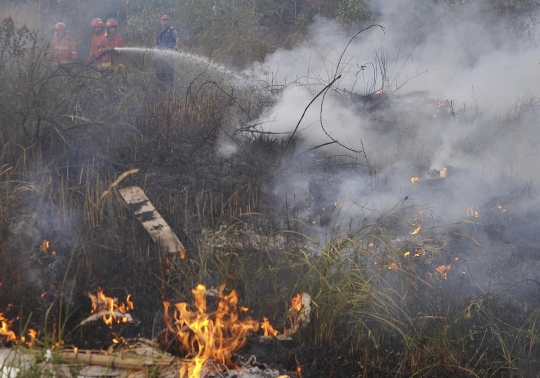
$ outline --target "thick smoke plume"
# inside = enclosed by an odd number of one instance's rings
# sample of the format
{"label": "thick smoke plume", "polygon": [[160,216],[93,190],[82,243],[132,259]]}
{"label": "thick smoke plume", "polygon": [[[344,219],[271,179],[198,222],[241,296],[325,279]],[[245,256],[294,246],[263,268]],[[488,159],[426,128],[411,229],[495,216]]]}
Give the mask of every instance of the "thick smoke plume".
{"label": "thick smoke plume", "polygon": [[[540,140],[536,131],[537,103],[534,91],[540,79],[535,73],[540,69],[535,31],[532,26],[525,32],[513,29],[507,21],[470,4],[460,6],[430,5],[417,2],[413,12],[411,2],[380,2],[375,8],[380,17],[377,24],[354,37],[354,32],[347,32],[334,20],[318,18],[294,49],[277,51],[255,70],[258,75],[286,87],[273,107],[267,109],[257,122],[261,130],[282,133],[286,138],[293,131],[308,104],[323,87],[340,75],[333,88],[311,105],[299,126],[298,133],[307,146],[317,146],[335,140],[339,142],[323,148],[329,154],[352,154],[350,150],[363,151],[355,156],[370,167],[371,177],[361,174],[346,179],[338,194],[334,193],[335,200],[363,200],[382,210],[409,194],[421,206],[435,206],[435,211],[449,221],[461,219],[467,206],[515,192],[528,181],[536,182],[539,177],[535,168],[540,163],[536,148]],[[443,195],[428,188],[419,189],[410,183],[410,177],[419,176],[425,179],[431,170],[440,170],[447,166],[454,168]],[[495,183],[508,176],[515,178],[514,184]],[[374,193],[372,184],[375,173],[380,184]],[[374,108],[373,101],[381,104]]]}

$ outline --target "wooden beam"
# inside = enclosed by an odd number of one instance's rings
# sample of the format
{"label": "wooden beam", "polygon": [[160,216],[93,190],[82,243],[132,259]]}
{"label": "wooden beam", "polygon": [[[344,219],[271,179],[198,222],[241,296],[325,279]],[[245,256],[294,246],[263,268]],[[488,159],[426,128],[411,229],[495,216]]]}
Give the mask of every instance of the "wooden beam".
{"label": "wooden beam", "polygon": [[133,186],[125,188],[119,189],[120,194],[128,204],[135,207],[134,214],[156,243],[171,253],[180,253],[182,256],[185,252],[185,248],[171,228],[155,208],[141,188],[136,186]]}

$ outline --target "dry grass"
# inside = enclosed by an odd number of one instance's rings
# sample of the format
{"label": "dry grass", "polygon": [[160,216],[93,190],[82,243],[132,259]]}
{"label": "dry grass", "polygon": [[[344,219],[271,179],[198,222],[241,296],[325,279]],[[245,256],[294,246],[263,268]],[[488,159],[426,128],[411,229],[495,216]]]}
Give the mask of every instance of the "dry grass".
{"label": "dry grass", "polygon": [[[132,292],[141,325],[137,332],[151,338],[160,332],[162,299],[186,299],[197,282],[238,290],[242,303],[252,309],[254,317],[268,316],[277,327],[285,327],[289,300],[297,292],[308,292],[313,298],[312,322],[296,337],[293,355],[307,376],[471,377],[530,376],[538,364],[538,309],[519,307],[512,285],[497,292],[472,293],[464,289],[458,272],[446,278],[435,269],[447,263],[448,239],[438,227],[410,236],[410,220],[418,210],[400,203],[390,213],[334,221],[324,229],[329,236],[321,240],[297,216],[296,204],[287,207],[285,217],[273,204],[287,200],[272,198],[267,188],[282,153],[280,144],[264,138],[236,139],[239,153],[227,158],[216,153],[216,137],[240,116],[245,120],[260,112],[258,101],[251,102],[247,93],[236,93],[225,84],[199,78],[172,91],[157,91],[148,73],[130,76],[127,93],[120,94],[120,82],[97,77],[85,70],[74,76],[56,75],[39,56],[31,65],[1,66],[2,120],[0,166],[0,309],[9,308],[9,316],[21,315],[22,323],[39,329],[42,346],[47,347],[64,338],[68,343],[81,344],[94,335],[76,326],[90,308],[85,293],[100,285],[117,297]],[[172,256],[155,246],[113,187],[120,174],[136,168],[140,173],[125,178],[119,185],[140,185],[188,248],[188,260]],[[50,240],[56,256],[45,256],[40,246],[44,238]],[[279,231],[278,222],[289,225],[289,231]]]}

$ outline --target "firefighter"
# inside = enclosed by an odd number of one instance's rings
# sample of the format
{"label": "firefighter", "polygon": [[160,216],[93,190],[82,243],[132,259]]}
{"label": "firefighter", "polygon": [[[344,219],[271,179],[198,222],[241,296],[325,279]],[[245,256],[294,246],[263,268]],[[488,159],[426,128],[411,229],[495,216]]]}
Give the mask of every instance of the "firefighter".
{"label": "firefighter", "polygon": [[[180,38],[178,29],[170,26],[170,18],[166,13],[160,16],[161,28],[156,31],[155,38],[155,44],[159,50],[170,50],[174,51],[179,49]],[[174,79],[174,56],[171,54],[158,53],[156,57],[156,72],[158,80],[165,83],[173,83]]]}
{"label": "firefighter", "polygon": [[104,24],[102,20],[98,18],[94,18],[91,22],[91,26],[92,26],[94,30],[94,34],[91,43],[91,47],[89,56],[86,63],[90,65],[94,64],[97,70],[102,73],[108,71],[111,66],[110,59],[104,58],[104,54],[98,51],[99,48],[107,45]]}
{"label": "firefighter", "polygon": [[52,62],[53,69],[61,68],[65,73],[70,73],[71,69],[68,65],[75,62],[77,58],[77,52],[75,43],[72,37],[67,32],[66,25],[59,21],[55,26],[55,35],[50,45],[50,51],[49,58]]}
{"label": "firefighter", "polygon": [[124,63],[123,58],[120,52],[115,50],[115,48],[124,47],[125,45],[122,38],[116,34],[118,24],[116,20],[111,18],[105,23],[106,31],[105,38],[102,39],[100,44],[97,48],[98,52],[102,57],[103,64],[109,62],[110,64],[108,69],[117,72],[122,72]]}

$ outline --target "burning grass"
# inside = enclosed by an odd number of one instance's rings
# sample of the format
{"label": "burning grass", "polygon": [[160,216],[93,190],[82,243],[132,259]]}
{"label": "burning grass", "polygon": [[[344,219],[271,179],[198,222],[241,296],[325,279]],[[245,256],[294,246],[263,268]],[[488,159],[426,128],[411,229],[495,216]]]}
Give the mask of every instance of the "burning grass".
{"label": "burning grass", "polygon": [[[219,367],[231,367],[233,354],[247,344],[247,337],[251,333],[259,330],[259,322],[247,318],[243,321],[240,317],[242,313],[249,310],[238,305],[238,298],[235,290],[227,295],[223,294],[223,285],[218,292],[219,302],[216,309],[211,312],[207,312],[207,303],[206,299],[207,291],[204,285],[199,285],[192,291],[194,296],[196,311],[189,310],[187,303],[176,303],[174,317],[174,326],[168,314],[170,303],[165,301],[165,318],[168,329],[172,331],[187,351],[189,357],[193,356],[193,363],[184,365],[180,372],[180,377],[196,378],[200,376],[207,361],[213,361]],[[233,368],[238,367],[233,364]]]}
{"label": "burning grass", "polygon": [[[429,228],[418,214],[427,210],[405,207],[358,226],[345,233],[341,231],[324,243],[300,234],[254,234],[249,227],[262,221],[251,215],[225,229],[206,233],[200,238],[199,253],[186,260],[153,251],[157,265],[146,267],[162,277],[159,285],[155,285],[154,300],[144,296],[140,284],[133,280],[133,297],[137,305],[132,311],[145,322],[153,319],[148,316],[160,306],[155,299],[162,295],[172,298],[195,298],[194,308],[186,301],[165,308],[165,314],[175,313],[165,319],[163,327],[174,332],[185,357],[194,362],[185,365],[180,375],[198,377],[207,360],[215,361],[214,368],[234,368],[238,353],[261,353],[249,341],[249,334],[255,334],[260,323],[245,318],[241,323],[244,331],[240,337],[234,333],[242,314],[263,320],[264,329],[260,333],[275,334],[275,330],[293,329],[290,319],[298,318],[298,298],[292,290],[309,293],[313,303],[310,322],[292,332],[293,344],[285,344],[277,362],[268,355],[269,361],[288,371],[301,369],[303,376],[341,376],[341,371],[406,376],[417,373],[427,376],[496,376],[503,371],[521,371],[525,360],[535,363],[538,313],[535,309],[518,308],[511,288],[495,292],[473,293],[468,290],[466,266],[461,263],[466,256],[448,262],[448,252],[459,249],[456,243],[469,242],[469,248],[475,245],[467,238],[449,239]],[[69,343],[81,343],[68,334],[73,320],[79,321],[93,311],[115,312],[121,304],[99,292],[85,313],[66,313],[64,339]],[[193,290],[187,286],[198,281],[225,283],[207,303],[207,289],[202,285]],[[55,259],[62,256],[77,256],[56,247],[54,240],[46,248],[57,251],[56,255],[42,253],[42,242],[35,247],[41,259]],[[464,224],[458,233],[471,234],[476,226]],[[410,218],[423,228],[412,236]],[[83,338],[94,338],[92,328],[83,327]],[[121,209],[121,199],[113,196],[110,204]],[[290,297],[297,298],[296,305],[284,307]],[[72,279],[68,269],[58,282]],[[89,255],[78,264],[96,263]],[[133,258],[144,258],[146,252],[133,252]],[[234,342],[213,338],[217,333]],[[61,319],[53,317],[44,321],[50,324]],[[116,324],[112,330],[117,334],[122,326]],[[109,262],[115,252],[107,249]],[[84,303],[75,297],[71,303]],[[118,270],[121,279],[127,278]],[[143,325],[142,332],[149,332]]]}
{"label": "burning grass", "polygon": [[[130,299],[131,295],[128,294],[125,303],[119,303],[118,298],[111,298],[106,296],[101,288],[98,288],[97,294],[88,293],[88,295],[92,301],[92,312],[95,317],[101,316],[104,323],[110,327],[115,322],[127,323],[134,320],[132,318],[127,312],[134,309],[134,304]],[[91,320],[87,319],[81,323],[81,325]]]}

